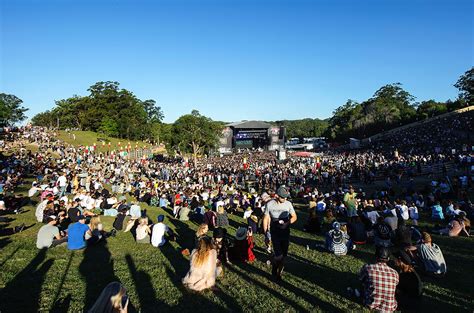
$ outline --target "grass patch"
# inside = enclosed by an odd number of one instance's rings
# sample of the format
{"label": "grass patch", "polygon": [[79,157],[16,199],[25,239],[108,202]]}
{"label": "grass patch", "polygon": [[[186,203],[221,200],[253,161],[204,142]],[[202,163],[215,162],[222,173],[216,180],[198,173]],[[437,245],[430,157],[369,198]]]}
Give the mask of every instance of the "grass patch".
{"label": "grass patch", "polygon": [[[142,148],[147,147],[148,149],[152,148],[150,144],[142,141],[127,141],[129,140],[108,137],[102,134],[90,131],[72,131],[69,133],[65,131],[59,131],[57,138],[62,141],[66,142],[75,146],[93,146],[95,142],[98,152],[104,152],[109,151],[108,142],[110,142],[110,150],[120,150],[120,146],[125,149],[129,142],[130,142],[131,148],[135,150],[135,147]],[[105,147],[97,138],[101,138],[106,140]],[[72,134],[76,134],[76,139],[72,138]],[[119,146],[119,142],[122,144]]]}

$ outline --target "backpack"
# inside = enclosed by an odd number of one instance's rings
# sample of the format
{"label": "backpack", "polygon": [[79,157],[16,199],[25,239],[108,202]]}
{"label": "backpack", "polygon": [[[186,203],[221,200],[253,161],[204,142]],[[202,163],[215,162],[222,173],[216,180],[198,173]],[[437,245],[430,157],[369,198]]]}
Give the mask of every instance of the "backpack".
{"label": "backpack", "polygon": [[382,223],[377,225],[377,231],[378,237],[379,237],[384,240],[389,240],[391,237],[391,232],[392,232],[391,228],[388,224],[384,223]]}
{"label": "backpack", "polygon": [[342,231],[338,230],[336,230],[331,234],[333,244],[334,244],[338,245],[343,243],[343,235]]}

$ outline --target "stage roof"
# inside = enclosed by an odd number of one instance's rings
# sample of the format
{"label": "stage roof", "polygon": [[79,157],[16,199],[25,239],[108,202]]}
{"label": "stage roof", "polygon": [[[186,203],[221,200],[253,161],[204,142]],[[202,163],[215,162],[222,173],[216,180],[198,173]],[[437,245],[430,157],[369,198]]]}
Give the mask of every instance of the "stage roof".
{"label": "stage roof", "polygon": [[267,129],[271,127],[272,127],[272,125],[268,123],[266,123],[262,121],[241,121],[243,122],[238,122],[227,124],[226,126],[235,128],[246,129],[254,129],[263,128]]}

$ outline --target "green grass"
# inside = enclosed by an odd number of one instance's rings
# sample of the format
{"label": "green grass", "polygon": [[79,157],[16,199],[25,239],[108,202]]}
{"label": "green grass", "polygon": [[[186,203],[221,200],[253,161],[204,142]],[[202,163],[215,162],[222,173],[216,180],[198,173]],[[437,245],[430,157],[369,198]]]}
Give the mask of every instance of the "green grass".
{"label": "green grass", "polygon": [[[312,249],[306,251],[306,245],[313,247],[317,243],[322,243],[323,238],[305,233],[301,230],[307,216],[304,212],[299,211],[299,220],[293,228],[288,260],[284,274],[284,282],[279,286],[270,279],[270,270],[265,263],[268,258],[263,251],[263,242],[260,234],[256,239],[256,253],[257,261],[252,264],[236,264],[225,267],[223,277],[219,279],[217,284],[222,291],[215,293],[208,291],[199,294],[186,291],[181,284],[181,279],[188,270],[189,260],[181,255],[180,250],[191,247],[196,226],[191,222],[181,222],[170,218],[169,211],[142,205],[154,221],[159,213],[167,215],[166,222],[179,236],[176,241],[161,249],[135,243],[131,234],[121,232],[114,238],[110,238],[106,244],[94,246],[82,251],[70,252],[63,246],[41,252],[35,248],[36,234],[41,225],[35,223],[34,206],[28,206],[25,213],[9,216],[16,219],[10,223],[10,227],[25,223],[31,227],[21,233],[0,238],[0,312],[35,312],[39,311],[76,312],[89,308],[108,283],[117,280],[126,286],[134,308],[143,312],[203,312],[242,311],[271,312],[336,311],[363,311],[362,307],[346,295],[347,286],[358,286],[357,274],[363,264],[373,259],[373,246],[360,246],[350,255],[339,257]],[[474,246],[472,238],[450,238],[434,236],[434,241],[440,245],[447,261],[448,273],[446,278],[439,280],[424,277],[425,291],[421,307],[423,312],[453,312],[472,311],[472,288],[474,261],[473,250]],[[245,223],[241,217],[231,216],[229,232],[235,235],[235,228]],[[113,217],[101,217],[107,230],[112,228]]]}
{"label": "green grass", "polygon": [[[71,134],[76,134],[76,140],[69,136],[69,134],[65,131],[60,131],[58,138],[59,139],[75,146],[93,146],[96,142],[96,146],[99,152],[105,152],[109,150],[108,146],[108,142],[111,142],[110,150],[118,150],[121,148],[118,144],[120,141],[122,147],[125,149],[129,142],[130,142],[132,150],[133,148],[134,150],[137,143],[139,148],[147,147],[149,149],[152,147],[148,144],[142,141],[127,141],[129,140],[108,137],[98,133],[90,131],[72,131]],[[106,143],[104,147],[101,142],[99,142],[98,138],[106,139]]]}

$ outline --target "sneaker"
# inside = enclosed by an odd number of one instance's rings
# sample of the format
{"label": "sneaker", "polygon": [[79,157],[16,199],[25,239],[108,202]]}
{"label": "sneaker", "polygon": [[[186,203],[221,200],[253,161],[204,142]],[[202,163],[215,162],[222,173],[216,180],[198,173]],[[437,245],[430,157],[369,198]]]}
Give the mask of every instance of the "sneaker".
{"label": "sneaker", "polygon": [[16,233],[22,232],[25,228],[25,225],[24,223],[20,225],[15,227],[14,230],[15,234]]}
{"label": "sneaker", "polygon": [[354,295],[358,298],[359,298],[361,294],[360,293],[358,289],[355,289],[354,291]]}
{"label": "sneaker", "polygon": [[267,259],[266,264],[268,267],[271,266],[271,262],[272,261],[268,260]]}

